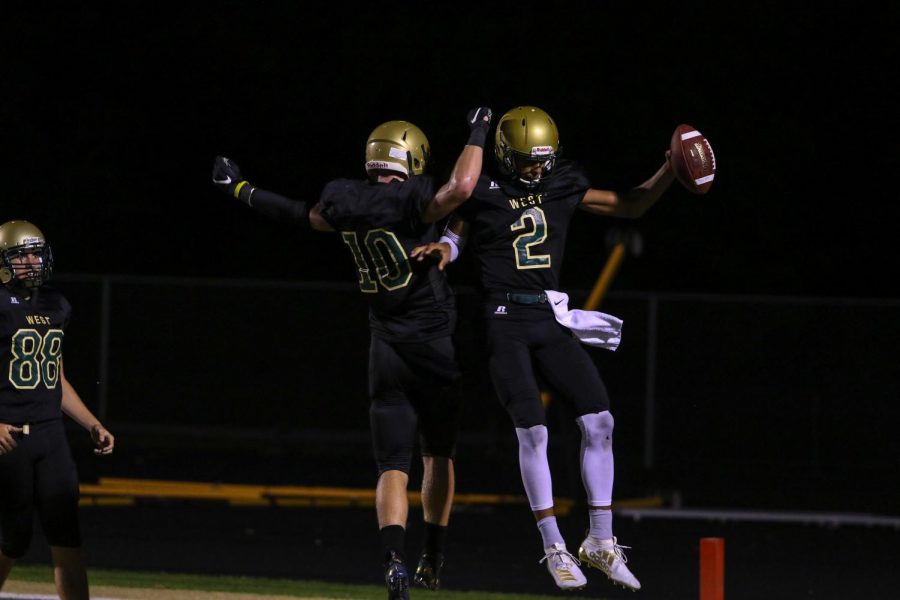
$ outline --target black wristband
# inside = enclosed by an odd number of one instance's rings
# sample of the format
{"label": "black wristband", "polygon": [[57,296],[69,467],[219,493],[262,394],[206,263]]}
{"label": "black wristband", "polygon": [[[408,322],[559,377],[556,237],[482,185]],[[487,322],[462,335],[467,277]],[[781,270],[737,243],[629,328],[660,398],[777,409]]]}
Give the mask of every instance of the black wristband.
{"label": "black wristband", "polygon": [[479,126],[472,129],[466,145],[475,145],[483,148],[485,144],[489,127],[485,123],[485,127]]}
{"label": "black wristband", "polygon": [[239,186],[236,190],[236,197],[241,201],[249,206],[252,206],[251,202],[252,196],[256,189],[255,187],[251,185],[246,180],[237,185]]}

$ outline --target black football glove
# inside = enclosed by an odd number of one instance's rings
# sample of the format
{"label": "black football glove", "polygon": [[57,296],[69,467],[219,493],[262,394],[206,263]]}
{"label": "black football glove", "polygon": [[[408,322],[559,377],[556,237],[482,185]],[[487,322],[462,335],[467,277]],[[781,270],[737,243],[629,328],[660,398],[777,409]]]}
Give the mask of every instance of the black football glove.
{"label": "black football glove", "polygon": [[470,128],[470,136],[467,145],[476,145],[483,148],[485,144],[490,127],[492,115],[492,110],[488,107],[479,107],[470,110],[467,116],[467,121]]}
{"label": "black football glove", "polygon": [[239,166],[230,159],[222,156],[217,156],[214,162],[212,174],[212,181],[215,186],[223,192],[248,203],[254,189],[242,176],[240,170]]}

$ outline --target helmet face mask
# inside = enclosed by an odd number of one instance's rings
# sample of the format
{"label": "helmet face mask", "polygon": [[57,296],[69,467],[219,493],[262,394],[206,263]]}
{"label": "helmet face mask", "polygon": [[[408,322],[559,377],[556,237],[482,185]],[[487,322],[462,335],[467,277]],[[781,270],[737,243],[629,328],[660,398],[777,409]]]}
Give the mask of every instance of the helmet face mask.
{"label": "helmet face mask", "polygon": [[425,172],[431,156],[431,147],[423,131],[408,121],[390,121],[377,126],[369,136],[366,147],[366,172],[373,179],[382,174],[400,175],[405,179]]}
{"label": "helmet face mask", "polygon": [[0,283],[27,289],[36,288],[46,283],[52,273],[53,264],[52,251],[43,234],[37,227],[26,221],[10,221],[0,225]]}
{"label": "helmet face mask", "polygon": [[537,187],[542,180],[549,177],[560,153],[559,134],[554,121],[546,112],[536,107],[522,106],[513,109],[504,114],[498,122],[495,135],[495,155],[501,171],[527,188]]}

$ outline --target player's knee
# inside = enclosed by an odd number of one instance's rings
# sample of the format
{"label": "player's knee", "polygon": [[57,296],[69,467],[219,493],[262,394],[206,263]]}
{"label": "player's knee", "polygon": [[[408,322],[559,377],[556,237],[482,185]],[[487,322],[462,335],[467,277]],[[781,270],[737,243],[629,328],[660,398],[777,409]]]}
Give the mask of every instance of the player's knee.
{"label": "player's knee", "polygon": [[401,458],[395,457],[384,459],[376,459],[376,463],[378,468],[378,475],[379,477],[387,471],[400,471],[409,476],[410,468],[410,460],[408,456],[405,461]]}
{"label": "player's knee", "polygon": [[514,427],[518,429],[529,429],[536,426],[546,426],[546,411],[539,397],[536,397],[530,394],[525,394],[518,396],[512,397],[505,405],[506,410],[513,422]]}
{"label": "player's knee", "polygon": [[421,452],[422,456],[437,459],[444,461],[452,461],[455,457],[456,447],[454,443],[447,443],[445,444],[438,444],[423,446]]}
{"label": "player's knee", "polygon": [[410,406],[399,403],[391,403],[383,401],[372,402],[370,412],[374,449],[374,454],[379,476],[387,470],[397,470],[408,474],[416,438],[416,417]]}
{"label": "player's knee", "polygon": [[592,413],[580,416],[576,420],[582,433],[583,442],[585,446],[599,445],[605,448],[611,446],[614,427],[614,419],[609,411],[603,411],[598,413]]}
{"label": "player's knee", "polygon": [[378,468],[378,474],[379,476],[386,471],[395,470],[409,474],[412,456],[412,447],[405,445],[385,445],[383,444],[376,447],[375,454],[375,461]]}
{"label": "player's knee", "polygon": [[528,428],[517,428],[516,433],[518,440],[520,453],[532,454],[539,453],[546,453],[548,441],[548,431],[546,426],[542,425],[538,425]]}
{"label": "player's knee", "polygon": [[446,470],[454,461],[453,457],[435,455],[431,454],[423,453],[422,458],[423,464],[426,469],[429,468]]}
{"label": "player's knee", "polygon": [[54,546],[72,548],[79,547],[81,543],[78,509],[79,495],[76,478],[72,480],[71,485],[61,486],[52,494],[52,498],[45,503],[40,513],[40,522],[49,545]]}
{"label": "player's knee", "polygon": [[2,525],[2,532],[0,532],[0,549],[6,557],[13,559],[18,559],[25,555],[29,549],[33,534],[33,512],[26,510],[13,510],[3,516]]}
{"label": "player's knee", "polygon": [[423,457],[432,457],[437,459],[452,460],[455,456],[457,437],[455,426],[441,429],[431,428],[420,437],[421,453]]}
{"label": "player's knee", "polygon": [[81,545],[81,538],[79,529],[76,522],[66,526],[55,528],[46,532],[46,537],[48,544],[53,547],[72,548],[79,548]]}
{"label": "player's knee", "polygon": [[5,556],[11,559],[16,560],[22,558],[27,552],[30,546],[32,536],[32,532],[30,528],[24,530],[20,528],[18,531],[10,532],[4,530],[3,540],[0,544],[0,551]]}

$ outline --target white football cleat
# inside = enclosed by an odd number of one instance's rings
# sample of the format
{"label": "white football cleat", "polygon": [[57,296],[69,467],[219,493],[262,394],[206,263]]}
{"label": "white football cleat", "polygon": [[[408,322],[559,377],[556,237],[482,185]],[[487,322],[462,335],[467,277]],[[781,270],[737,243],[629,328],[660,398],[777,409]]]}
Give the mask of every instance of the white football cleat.
{"label": "white football cleat", "polygon": [[557,543],[545,549],[545,555],[538,563],[542,563],[546,561],[548,570],[559,588],[566,590],[577,590],[583,588],[588,581],[578,566],[580,562],[572,554],[568,552],[564,543]]}
{"label": "white football cleat", "polygon": [[636,591],[641,588],[641,584],[626,566],[627,558],[621,549],[630,547],[618,545],[616,537],[602,540],[587,536],[579,548],[578,553],[580,560],[588,566],[601,570],[614,584]]}

